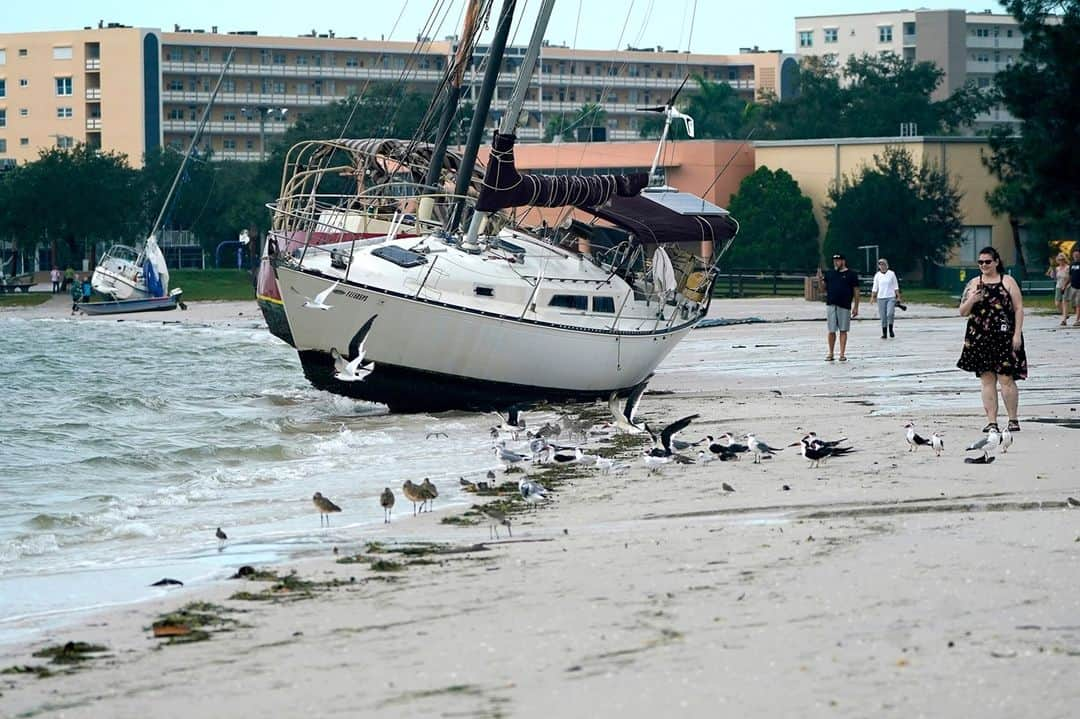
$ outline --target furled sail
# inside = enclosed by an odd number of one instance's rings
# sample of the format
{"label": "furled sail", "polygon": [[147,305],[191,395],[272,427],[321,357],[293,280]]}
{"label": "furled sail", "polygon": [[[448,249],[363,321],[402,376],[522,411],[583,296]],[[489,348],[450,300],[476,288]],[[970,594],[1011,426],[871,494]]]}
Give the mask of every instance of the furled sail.
{"label": "furled sail", "polygon": [[513,148],[517,138],[512,134],[495,133],[491,152],[476,209],[482,212],[491,212],[506,208],[528,206],[548,207],[604,205],[611,197],[631,197],[636,195],[649,183],[647,174],[585,176],[520,174],[516,168]]}

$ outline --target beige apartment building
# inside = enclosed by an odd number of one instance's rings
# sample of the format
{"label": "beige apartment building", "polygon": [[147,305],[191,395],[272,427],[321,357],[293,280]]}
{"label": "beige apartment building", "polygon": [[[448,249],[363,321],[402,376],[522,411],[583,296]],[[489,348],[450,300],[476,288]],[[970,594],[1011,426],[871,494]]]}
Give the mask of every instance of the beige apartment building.
{"label": "beige apartment building", "polygon": [[[1023,37],[1016,20],[1010,15],[986,11],[978,13],[961,10],[933,10],[921,9],[832,15],[800,16],[795,18],[795,46],[799,55],[824,57],[841,66],[853,55],[892,53],[915,62],[928,61],[934,63],[946,73],[934,99],[943,99],[970,80],[982,89],[993,85],[993,75],[1017,61],[1023,46]],[[998,107],[976,118],[975,129],[982,129],[997,124],[1017,121],[1004,108]]]}
{"label": "beige apartment building", "polygon": [[[228,32],[175,29],[171,32],[113,24],[84,30],[0,34],[0,164],[34,160],[41,149],[80,143],[126,154],[133,165],[140,165],[145,151],[161,146],[183,149],[189,142],[230,52],[235,49],[199,148],[219,160],[258,160],[297,117],[319,106],[362,93],[369,83],[380,81],[404,85],[420,93],[433,94],[457,45],[453,36],[442,41],[388,42],[312,34],[296,37],[261,37],[252,31]],[[542,139],[544,117],[577,111],[586,103],[600,104],[607,116],[600,134],[610,140],[636,140],[647,115],[635,109],[664,103],[688,74],[730,84],[749,100],[768,92],[783,99],[789,92],[797,61],[791,55],[745,49],[734,55],[689,54],[649,48],[613,52],[544,46],[526,102],[527,122],[518,133],[523,143]],[[496,118],[508,99],[525,48],[508,47],[492,108]],[[464,101],[473,98],[483,71],[479,66],[468,71]],[[477,57],[482,58],[488,48],[480,47]]]}
{"label": "beige apartment building", "polygon": [[[755,166],[786,170],[797,181],[802,192],[812,200],[814,214],[824,240],[828,225],[824,211],[830,187],[844,176],[852,176],[891,146],[903,147],[918,163],[931,163],[948,173],[962,194],[960,205],[964,224],[963,239],[946,264],[953,267],[974,267],[978,249],[988,245],[995,246],[1008,266],[1015,262],[1015,249],[1008,217],[994,215],[986,200],[986,193],[997,186],[997,180],[982,163],[982,155],[990,150],[986,137],[905,137],[770,141],[754,142]],[[859,271],[864,271],[864,258],[857,258],[850,263]]]}

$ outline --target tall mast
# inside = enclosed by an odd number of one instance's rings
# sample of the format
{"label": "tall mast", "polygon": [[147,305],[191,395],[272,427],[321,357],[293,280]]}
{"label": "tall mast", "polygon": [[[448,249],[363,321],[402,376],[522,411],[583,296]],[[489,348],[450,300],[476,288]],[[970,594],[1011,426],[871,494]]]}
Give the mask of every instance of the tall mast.
{"label": "tall mast", "polygon": [[[523,59],[514,89],[499,128],[499,134],[511,134],[515,130],[520,112],[527,92],[553,6],[555,0],[543,0],[537,18],[526,54]],[[480,226],[489,213],[475,212],[471,220],[463,245],[468,246],[474,244],[478,235]],[[459,174],[459,186],[461,180]]]}
{"label": "tall mast", "polygon": [[473,47],[472,39],[474,35],[481,0],[469,0],[464,19],[460,44],[455,55],[453,73],[450,77],[439,127],[436,136],[434,149],[424,184],[430,186],[436,185],[439,180],[449,138],[450,127],[458,107],[465,70]]}

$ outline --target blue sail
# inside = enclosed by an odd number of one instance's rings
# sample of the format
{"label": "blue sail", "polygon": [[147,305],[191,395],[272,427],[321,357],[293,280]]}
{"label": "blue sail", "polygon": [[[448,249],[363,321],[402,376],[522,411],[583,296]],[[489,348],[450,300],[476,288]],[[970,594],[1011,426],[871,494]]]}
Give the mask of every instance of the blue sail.
{"label": "blue sail", "polygon": [[147,290],[152,297],[161,297],[165,295],[161,280],[153,265],[153,262],[147,259],[143,266]]}

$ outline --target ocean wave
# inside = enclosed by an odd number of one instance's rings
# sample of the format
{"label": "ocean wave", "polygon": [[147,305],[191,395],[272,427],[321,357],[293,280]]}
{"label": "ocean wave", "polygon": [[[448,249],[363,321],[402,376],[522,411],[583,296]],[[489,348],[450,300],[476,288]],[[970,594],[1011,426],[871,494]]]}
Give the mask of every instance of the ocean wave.
{"label": "ocean wave", "polygon": [[24,557],[52,554],[60,551],[60,547],[55,534],[19,535],[0,544],[0,562],[13,562]]}

